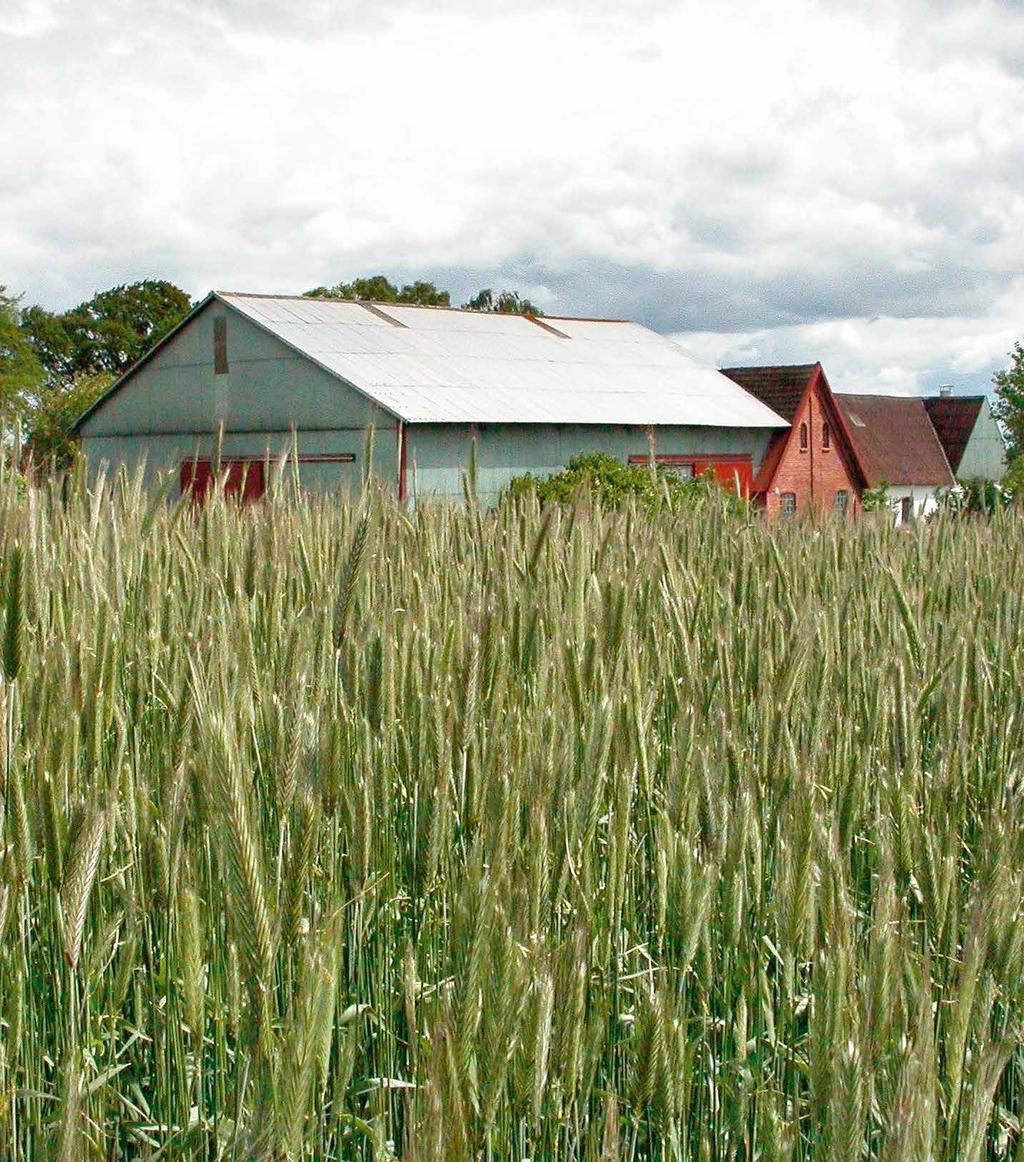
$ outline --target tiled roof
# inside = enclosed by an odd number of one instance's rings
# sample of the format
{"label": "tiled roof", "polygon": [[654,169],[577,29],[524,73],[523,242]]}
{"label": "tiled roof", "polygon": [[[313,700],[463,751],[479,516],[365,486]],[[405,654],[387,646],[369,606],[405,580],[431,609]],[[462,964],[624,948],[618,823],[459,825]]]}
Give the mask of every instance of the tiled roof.
{"label": "tiled roof", "polygon": [[857,456],[872,488],[884,483],[895,485],[949,486],[954,482],[945,454],[930,420],[923,398],[876,395],[859,395],[836,393],[834,397],[844,416]]}
{"label": "tiled roof", "polygon": [[954,475],[958,470],[967,444],[971,436],[985,397],[980,396],[941,396],[926,398],[924,404]]}
{"label": "tiled roof", "polygon": [[818,364],[744,367],[723,368],[723,373],[764,403],[777,414],[792,423],[809,382]]}

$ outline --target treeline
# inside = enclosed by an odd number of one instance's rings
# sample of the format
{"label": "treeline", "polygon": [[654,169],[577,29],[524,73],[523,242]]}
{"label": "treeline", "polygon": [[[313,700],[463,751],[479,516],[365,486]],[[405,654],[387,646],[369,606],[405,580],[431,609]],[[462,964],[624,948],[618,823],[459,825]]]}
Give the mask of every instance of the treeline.
{"label": "treeline", "polygon": [[[106,289],[67,311],[53,313],[38,305],[28,305],[0,284],[0,425],[22,424],[25,456],[36,468],[67,466],[76,451],[70,432],[76,420],[125,371],[187,315],[194,305],[188,293],[167,280],[149,279]],[[382,274],[307,290],[307,296],[451,307],[451,293],[425,280],[399,286]],[[461,306],[470,309],[537,316],[543,313],[534,303],[513,291],[484,288]]]}

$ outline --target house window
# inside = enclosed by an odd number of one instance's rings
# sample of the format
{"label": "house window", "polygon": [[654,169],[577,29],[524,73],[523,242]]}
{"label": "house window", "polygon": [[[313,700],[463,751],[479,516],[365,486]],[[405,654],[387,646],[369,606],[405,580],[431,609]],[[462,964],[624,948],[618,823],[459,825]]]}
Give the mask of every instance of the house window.
{"label": "house window", "polygon": [[228,374],[229,368],[227,353],[226,317],[214,318],[214,375]]}
{"label": "house window", "polygon": [[913,519],[913,499],[909,495],[900,499],[900,524],[910,524]]}
{"label": "house window", "polygon": [[795,493],[789,492],[785,492],[780,495],[780,512],[783,517],[790,518],[795,516],[797,508]]}
{"label": "house window", "polygon": [[845,490],[840,490],[835,493],[834,502],[834,514],[841,518],[845,518],[848,510],[849,500],[849,493]]}
{"label": "house window", "polygon": [[800,424],[799,441],[800,451],[807,451],[809,446],[808,426],[806,422]]}
{"label": "house window", "polygon": [[825,422],[822,429],[822,446],[823,450],[829,450],[831,445],[830,442],[830,429],[829,424]]}

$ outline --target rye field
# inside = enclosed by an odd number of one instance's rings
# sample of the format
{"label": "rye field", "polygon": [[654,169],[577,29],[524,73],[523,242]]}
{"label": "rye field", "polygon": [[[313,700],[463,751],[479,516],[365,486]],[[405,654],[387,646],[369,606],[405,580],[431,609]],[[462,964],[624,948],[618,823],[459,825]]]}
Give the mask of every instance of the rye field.
{"label": "rye field", "polygon": [[680,517],[537,507],[529,497],[490,513],[469,505],[403,509],[372,489],[348,503],[283,495],[243,510],[216,497],[201,510],[150,496],[127,477],[91,491],[80,479],[27,490],[7,474],[0,492],[0,1157],[25,1159],[512,1160],[1022,1160],[1024,1148],[1024,517],[942,520],[904,533],[872,524],[766,525],[707,503]]}

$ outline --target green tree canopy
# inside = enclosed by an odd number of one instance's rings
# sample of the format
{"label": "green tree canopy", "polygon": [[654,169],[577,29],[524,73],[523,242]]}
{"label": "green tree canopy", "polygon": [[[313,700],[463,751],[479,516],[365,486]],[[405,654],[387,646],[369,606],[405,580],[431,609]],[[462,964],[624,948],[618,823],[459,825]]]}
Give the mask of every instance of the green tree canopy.
{"label": "green tree canopy", "polygon": [[993,413],[1004,429],[1007,439],[1007,455],[1010,466],[1024,455],[1024,347],[1021,342],[1016,342],[1011,353],[1011,366],[996,373],[993,378],[996,389],[996,402],[993,408]]}
{"label": "green tree canopy", "polygon": [[185,317],[192,305],[188,294],[166,280],[147,279],[136,283],[120,285],[101,292],[67,312],[53,313],[35,305],[22,313],[21,324],[45,370],[48,384],[68,386],[79,377],[108,373],[118,376]]}
{"label": "green tree canopy", "polygon": [[518,292],[505,290],[496,292],[491,288],[484,288],[462,306],[467,309],[496,313],[517,314],[536,317],[543,315],[543,311],[527,298],[521,298]]}
{"label": "green tree canopy", "polygon": [[0,286],[0,422],[10,422],[22,413],[28,401],[38,396],[44,379],[44,371],[29,339],[21,327],[18,299],[8,295],[5,287]]}
{"label": "green tree canopy", "polygon": [[57,384],[46,389],[32,408],[28,410],[24,418],[26,434],[25,449],[26,458],[41,472],[53,468],[60,470],[68,467],[74,458],[78,442],[71,434],[72,427],[83,414],[113,383],[116,377],[112,372],[81,373],[68,384]]}
{"label": "green tree canopy", "polygon": [[[419,280],[400,287],[382,273],[373,276],[357,278],[349,282],[341,282],[331,287],[321,286],[305,292],[305,297],[326,298],[354,301],[409,304],[447,307],[451,306],[450,291],[440,289],[432,282]],[[506,290],[495,291],[491,288],[484,288],[463,305],[464,309],[501,313],[540,316],[544,313],[527,298],[521,298],[518,292]]]}
{"label": "green tree canopy", "polygon": [[383,274],[355,279],[348,283],[340,282],[332,287],[320,286],[304,293],[306,297],[327,298],[355,301],[398,303],[450,307],[450,292],[439,290],[433,282],[419,281],[399,287]]}

